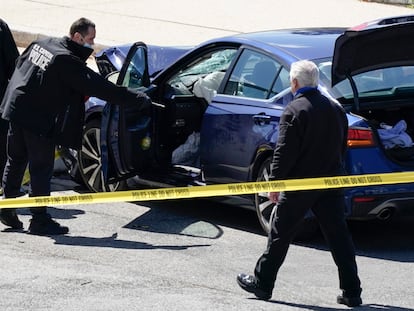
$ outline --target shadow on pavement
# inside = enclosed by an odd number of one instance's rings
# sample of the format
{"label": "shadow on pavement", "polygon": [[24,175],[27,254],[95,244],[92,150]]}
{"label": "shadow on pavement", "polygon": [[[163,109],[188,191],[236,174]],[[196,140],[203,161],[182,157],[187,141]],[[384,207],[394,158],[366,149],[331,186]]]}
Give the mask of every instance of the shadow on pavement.
{"label": "shadow on pavement", "polygon": [[71,245],[93,247],[101,247],[123,249],[132,249],[151,250],[155,249],[178,250],[183,250],[196,247],[206,247],[211,246],[207,244],[191,245],[153,245],[148,243],[126,240],[117,240],[117,232],[111,236],[101,238],[97,238],[78,236],[67,236],[63,235],[59,236],[50,236],[50,238],[54,239],[56,244],[67,245]]}
{"label": "shadow on pavement", "polygon": [[[306,310],[321,311],[336,311],[345,310],[342,308],[336,308],[322,307],[313,305],[301,304],[286,302],[282,301],[270,300],[271,303],[284,305],[297,308],[301,308]],[[389,310],[396,311],[414,311],[414,309],[409,309],[411,308],[393,306],[389,305],[369,304],[362,304],[362,305],[358,307],[358,311],[371,310],[381,310],[385,311]]]}
{"label": "shadow on pavement", "polygon": [[[227,205],[204,199],[189,199],[185,200],[157,201],[147,202],[144,205],[151,208],[148,212],[127,225],[126,228],[171,234],[182,234],[213,239],[222,236],[222,226],[265,236],[254,212],[235,206]],[[399,262],[414,262],[414,219],[396,219],[387,222],[375,221],[349,221],[349,227],[355,246],[357,255]],[[317,234],[312,240],[299,242],[295,242],[296,245],[329,251],[327,246],[321,234]]]}
{"label": "shadow on pavement", "polygon": [[[414,219],[396,219],[387,222],[373,221],[349,221],[349,227],[354,243],[357,255],[366,257],[403,262],[414,262]],[[322,236],[318,235],[314,240],[306,242],[295,243],[299,245],[329,251],[329,250]]]}
{"label": "shadow on pavement", "polygon": [[[49,214],[51,214],[52,218],[57,219],[75,219],[79,215],[85,214],[85,211],[77,209],[62,208],[48,207],[47,210]],[[19,209],[18,214],[21,215],[31,215],[31,213],[29,209],[25,208],[23,209]]]}
{"label": "shadow on pavement", "polygon": [[157,201],[146,202],[142,204],[151,209],[124,227],[126,228],[153,232],[184,235],[214,239],[221,238],[223,231],[220,226],[228,227],[258,234],[263,234],[254,212],[235,206],[227,205],[204,199],[183,199],[179,200]]}

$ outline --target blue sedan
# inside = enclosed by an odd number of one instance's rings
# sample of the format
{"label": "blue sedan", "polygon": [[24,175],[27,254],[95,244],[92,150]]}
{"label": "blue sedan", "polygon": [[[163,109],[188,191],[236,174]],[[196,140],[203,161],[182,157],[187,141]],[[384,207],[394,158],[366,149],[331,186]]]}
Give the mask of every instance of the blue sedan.
{"label": "blue sedan", "polygon": [[[414,79],[410,79],[414,71],[414,53],[394,53],[386,46],[391,42],[403,51],[411,51],[414,23],[382,27],[391,30],[387,33],[380,29],[348,30],[341,28],[318,28],[278,30],[243,34],[210,40],[196,47],[183,49],[160,72],[149,69],[148,62],[155,57],[144,43],[134,43],[124,57],[122,68],[111,68],[108,78],[116,84],[147,92],[153,103],[152,108],[144,112],[138,111],[137,107],[113,105],[91,98],[87,104],[87,116],[83,148],[78,153],[79,173],[91,191],[112,191],[126,187],[145,185],[153,187],[194,186],[268,180],[269,167],[278,133],[278,123],[284,107],[291,99],[289,75],[290,63],[302,59],[314,60],[320,70],[320,91],[336,100],[347,110],[349,125],[347,168],[350,175],[409,171],[414,170],[414,149],[411,138],[414,133]],[[410,211],[414,197],[414,184],[401,184],[346,188],[347,216],[356,219],[388,219],[393,215]],[[222,199],[256,210],[261,226],[267,231],[272,204],[265,193]],[[397,128],[402,130],[400,139],[386,140]],[[316,226],[310,217],[304,229],[314,230]]]}

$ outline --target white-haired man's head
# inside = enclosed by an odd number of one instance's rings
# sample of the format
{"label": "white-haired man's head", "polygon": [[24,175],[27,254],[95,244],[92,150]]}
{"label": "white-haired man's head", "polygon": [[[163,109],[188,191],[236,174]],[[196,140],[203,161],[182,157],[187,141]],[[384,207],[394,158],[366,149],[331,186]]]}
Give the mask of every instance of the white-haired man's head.
{"label": "white-haired man's head", "polygon": [[290,75],[290,79],[292,91],[294,94],[299,89],[305,87],[317,87],[319,80],[319,70],[315,63],[311,61],[307,60],[301,60],[291,64]]}

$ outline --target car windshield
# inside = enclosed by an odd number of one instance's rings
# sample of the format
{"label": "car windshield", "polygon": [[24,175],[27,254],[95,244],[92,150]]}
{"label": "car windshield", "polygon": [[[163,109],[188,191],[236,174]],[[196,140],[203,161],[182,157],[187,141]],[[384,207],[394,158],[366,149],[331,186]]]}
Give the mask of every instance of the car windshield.
{"label": "car windshield", "polygon": [[227,70],[228,67],[237,51],[238,50],[232,49],[227,49],[221,50],[203,56],[203,59],[197,59],[195,64],[190,64],[186,69],[182,70],[179,76],[180,77],[191,75],[198,75],[212,72],[217,71]]}
{"label": "car windshield", "polygon": [[[369,71],[353,76],[358,92],[359,97],[378,96],[385,96],[394,94],[398,90],[414,89],[414,66],[399,66]],[[329,89],[331,94],[337,99],[342,98],[348,99],[353,97],[353,92],[349,80],[345,80],[332,87],[331,86],[331,73],[332,61],[329,59],[314,60],[318,66],[320,71],[320,81]]]}
{"label": "car windshield", "polygon": [[225,72],[230,65],[238,50],[232,47],[208,52],[197,58],[186,66],[176,74],[170,78],[170,80],[166,83],[174,88],[177,93],[175,94],[191,94],[191,90],[196,82],[201,78],[213,73],[219,73],[221,78],[223,78]]}

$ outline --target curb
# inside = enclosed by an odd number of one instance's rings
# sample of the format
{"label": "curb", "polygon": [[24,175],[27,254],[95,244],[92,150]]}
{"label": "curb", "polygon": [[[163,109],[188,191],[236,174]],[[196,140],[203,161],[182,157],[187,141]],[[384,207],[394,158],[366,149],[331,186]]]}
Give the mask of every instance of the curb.
{"label": "curb", "polygon": [[46,37],[46,36],[39,34],[30,33],[26,32],[13,30],[11,29],[12,34],[14,38],[15,42],[18,47],[26,47],[33,41],[42,38]]}
{"label": "curb", "polygon": [[365,2],[374,2],[387,4],[398,5],[412,5],[414,4],[414,0],[362,0]]}
{"label": "curb", "polygon": [[[45,35],[37,33],[33,33],[15,30],[11,30],[12,34],[17,46],[22,48],[26,48],[30,43],[36,40],[48,37],[50,37]],[[107,48],[111,46],[97,43],[95,43],[93,47],[95,53]]]}

